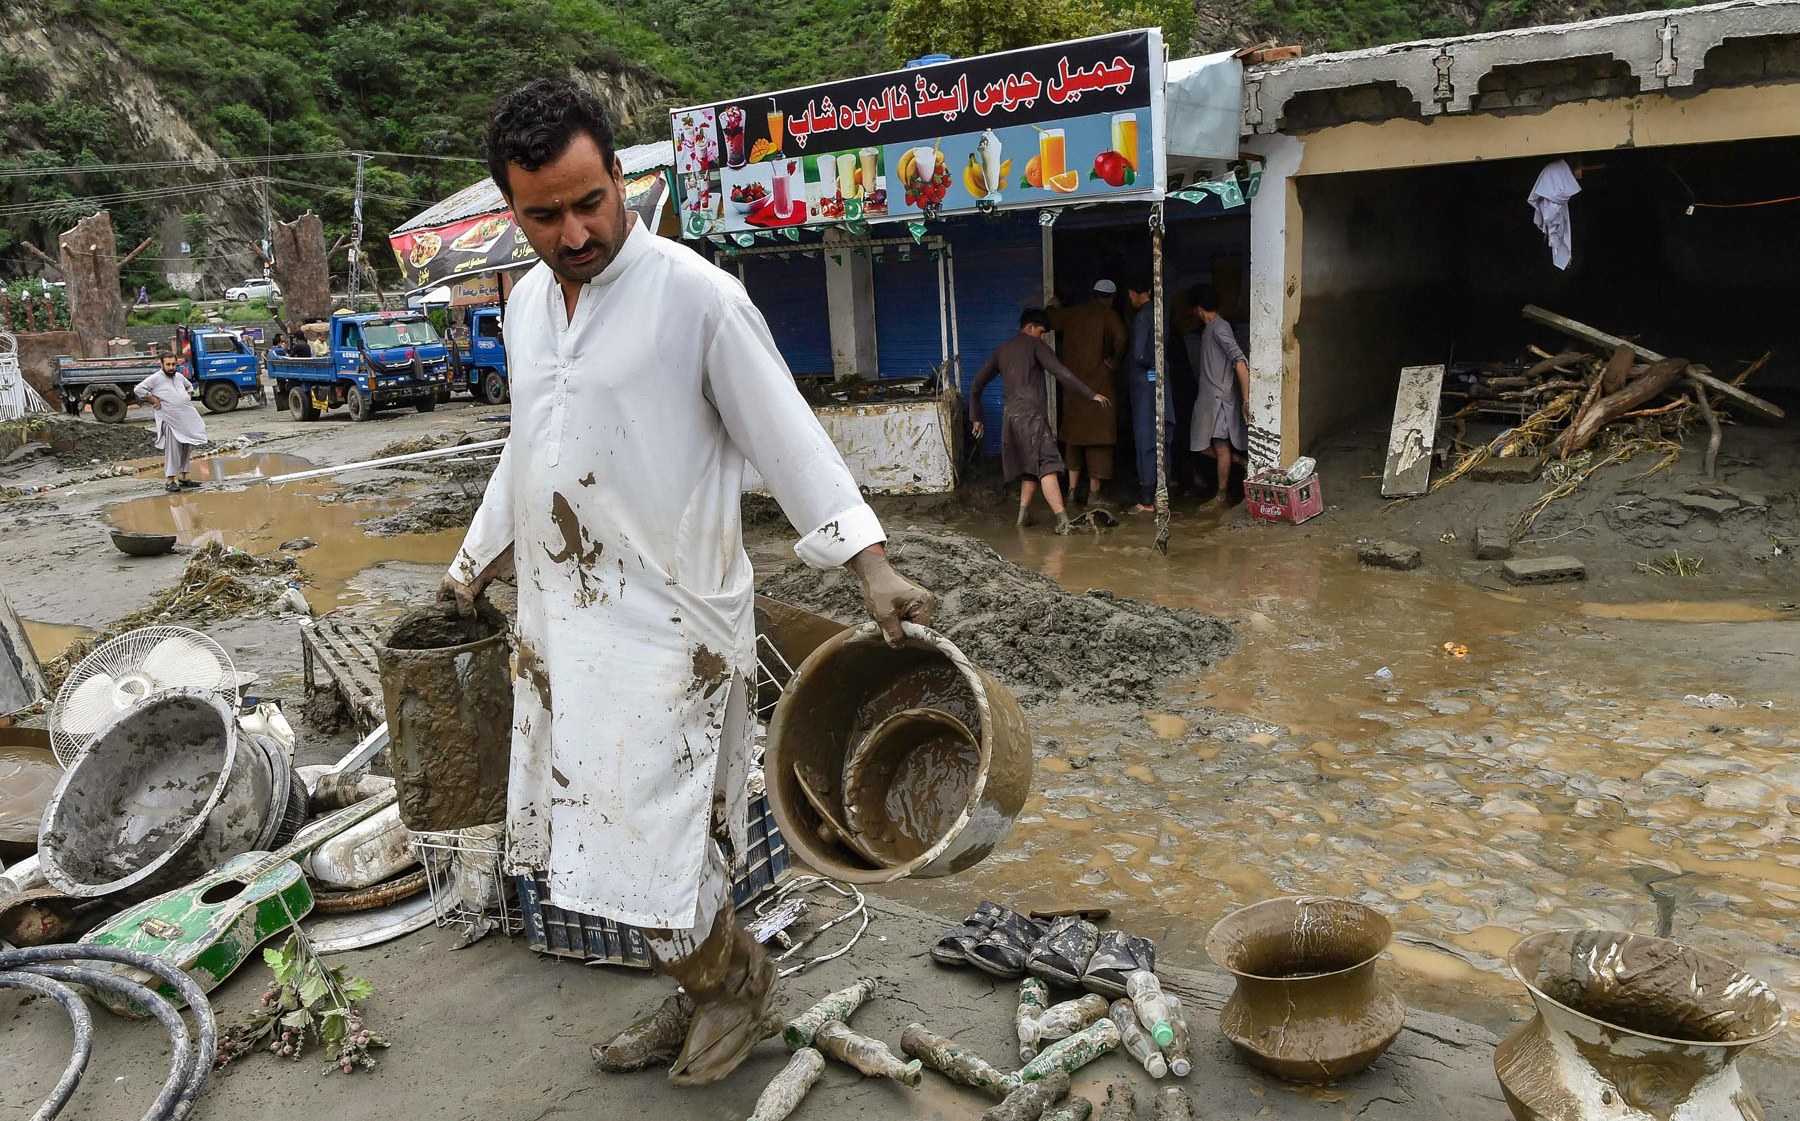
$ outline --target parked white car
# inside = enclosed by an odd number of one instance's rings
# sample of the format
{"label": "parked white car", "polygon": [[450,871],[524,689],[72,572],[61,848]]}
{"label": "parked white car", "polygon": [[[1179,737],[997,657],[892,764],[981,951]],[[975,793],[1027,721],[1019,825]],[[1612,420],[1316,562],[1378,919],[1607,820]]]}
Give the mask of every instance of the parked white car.
{"label": "parked white car", "polygon": [[225,296],[226,301],[247,301],[260,298],[279,298],[281,293],[277,284],[270,277],[248,279],[243,284],[226,289]]}

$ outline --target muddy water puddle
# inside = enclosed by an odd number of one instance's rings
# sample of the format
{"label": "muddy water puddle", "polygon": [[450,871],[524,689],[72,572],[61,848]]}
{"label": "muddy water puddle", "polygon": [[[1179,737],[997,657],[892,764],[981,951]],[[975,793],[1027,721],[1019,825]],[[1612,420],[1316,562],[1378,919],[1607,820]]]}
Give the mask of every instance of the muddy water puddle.
{"label": "muddy water puddle", "polygon": [[57,658],[75,642],[90,639],[98,633],[91,628],[75,625],[27,620],[21,620],[28,640],[40,662],[48,662]]}
{"label": "muddy water puddle", "polygon": [[[1585,605],[1556,590],[1488,591],[1445,575],[1364,570],[1331,534],[1224,528],[1207,537],[1179,523],[1168,561],[1149,552],[1149,527],[1128,526],[1104,537],[1063,539],[963,525],[1015,561],[1051,575],[1072,591],[1095,587],[1235,618],[1241,646],[1232,656],[1131,719],[1073,705],[1032,713],[1040,758],[1032,796],[1006,844],[967,883],[911,884],[897,890],[946,913],[985,897],[1033,906],[1106,905],[1117,923],[1197,957],[1206,929],[1231,908],[1275,895],[1340,894],[1380,908],[1399,932],[1389,958],[1409,1000],[1497,1025],[1524,1000],[1503,959],[1522,933],[1568,925],[1669,932],[1742,965],[1800,1004],[1800,685],[1760,706],[1718,711],[1684,707],[1684,693],[1733,692],[1729,666],[1677,661],[1644,638],[1643,621],[1760,622],[1772,617],[1756,604]],[[1800,1033],[1790,1032],[1781,1052],[1800,1056]]]}
{"label": "muddy water puddle", "polygon": [[380,537],[367,534],[360,522],[406,510],[411,501],[405,484],[396,484],[391,494],[339,499],[340,489],[325,478],[271,486],[260,479],[314,466],[302,458],[274,454],[195,460],[192,475],[214,485],[178,494],[158,493],[114,506],[107,512],[113,527],[138,532],[176,534],[181,544],[196,547],[215,541],[257,555],[277,552],[282,544],[308,537],[318,545],[296,553],[309,580],[304,592],[316,613],[368,601],[352,584],[353,577],[382,562],[410,562],[447,566],[462,541],[463,529]]}

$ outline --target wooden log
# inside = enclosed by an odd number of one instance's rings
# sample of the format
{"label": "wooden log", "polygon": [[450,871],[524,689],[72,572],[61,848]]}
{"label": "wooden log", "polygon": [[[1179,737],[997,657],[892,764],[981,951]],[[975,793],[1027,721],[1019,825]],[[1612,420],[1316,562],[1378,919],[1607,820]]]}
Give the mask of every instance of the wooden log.
{"label": "wooden log", "polygon": [[1673,358],[1653,363],[1650,370],[1618,392],[1602,398],[1592,407],[1585,410],[1573,424],[1558,439],[1559,453],[1565,456],[1577,453],[1587,446],[1604,427],[1663,393],[1675,383],[1690,366],[1685,359]]}
{"label": "wooden log", "polygon": [[1742,386],[1747,379],[1759,370],[1771,360],[1774,355],[1774,351],[1765,351],[1765,353],[1739,373],[1733,376],[1729,384],[1736,386]]}
{"label": "wooden log", "polygon": [[1594,408],[1603,387],[1603,370],[1596,370],[1585,386],[1585,394],[1571,415],[1571,421],[1569,425],[1550,446],[1549,451],[1560,457],[1566,457],[1570,452],[1569,444],[1573,433],[1580,425],[1582,421]]}
{"label": "wooden log", "polygon": [[[1594,345],[1613,350],[1626,345],[1632,345],[1639,356],[1654,363],[1664,359],[1663,355],[1592,327],[1533,305],[1527,305],[1523,310],[1524,317]],[[1689,365],[1686,376],[1772,419],[1783,419],[1787,415],[1781,408],[1730,383],[1716,378],[1703,366]]]}
{"label": "wooden log", "polygon": [[157,238],[153,235],[144,239],[144,240],[119,261],[119,268],[122,270],[129,265],[148,248],[152,245]]}
{"label": "wooden log", "polygon": [[323,320],[330,316],[329,275],[322,223],[317,214],[307,213],[290,223],[277,223],[273,232],[272,245],[274,257],[273,276],[282,291],[283,319],[295,325],[311,320]]}
{"label": "wooden log", "polygon": [[1695,391],[1696,402],[1699,410],[1708,427],[1709,435],[1704,464],[1705,477],[1709,480],[1716,479],[1716,463],[1722,440],[1722,433],[1718,418],[1710,402],[1706,388],[1698,382],[1688,382]]}
{"label": "wooden log", "polygon": [[1530,379],[1536,379],[1544,376],[1553,371],[1564,373],[1571,372],[1569,368],[1577,362],[1590,359],[1591,355],[1581,350],[1566,350],[1558,354],[1549,356],[1527,369],[1525,376]]}
{"label": "wooden log", "polygon": [[104,357],[109,354],[109,341],[124,334],[126,324],[125,306],[120,302],[120,270],[116,237],[109,212],[102,210],[81,220],[60,236],[58,241],[62,272],[65,277],[72,329],[76,332],[82,354],[87,357]]}
{"label": "wooden log", "polygon": [[1632,372],[1636,356],[1634,348],[1627,346],[1621,346],[1615,350],[1606,365],[1602,374],[1603,392],[1611,394],[1624,387]]}

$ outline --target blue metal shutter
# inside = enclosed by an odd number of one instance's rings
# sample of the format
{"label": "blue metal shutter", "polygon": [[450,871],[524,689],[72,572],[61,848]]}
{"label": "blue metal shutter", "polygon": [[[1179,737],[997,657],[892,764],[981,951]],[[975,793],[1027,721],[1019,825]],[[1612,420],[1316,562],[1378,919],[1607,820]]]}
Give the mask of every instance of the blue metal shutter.
{"label": "blue metal shutter", "polygon": [[928,375],[943,359],[937,264],[928,248],[920,245],[908,251],[909,260],[902,260],[898,247],[887,246],[875,261],[873,272],[880,375],[887,379]]}
{"label": "blue metal shutter", "polygon": [[[946,232],[953,245],[962,375],[961,388],[965,396],[979,368],[997,347],[1018,332],[1018,317],[1023,308],[1041,305],[1043,277],[1041,233],[1034,214],[1008,214],[998,218],[964,218],[953,223]],[[979,417],[987,424],[982,443],[984,454],[997,457],[1000,453],[1004,387],[998,377],[988,384],[979,403]],[[970,403],[971,414],[978,405]]]}
{"label": "blue metal shutter", "polygon": [[778,255],[744,257],[744,283],[749,295],[767,321],[779,349],[793,374],[832,374],[833,368],[824,263],[820,256]]}

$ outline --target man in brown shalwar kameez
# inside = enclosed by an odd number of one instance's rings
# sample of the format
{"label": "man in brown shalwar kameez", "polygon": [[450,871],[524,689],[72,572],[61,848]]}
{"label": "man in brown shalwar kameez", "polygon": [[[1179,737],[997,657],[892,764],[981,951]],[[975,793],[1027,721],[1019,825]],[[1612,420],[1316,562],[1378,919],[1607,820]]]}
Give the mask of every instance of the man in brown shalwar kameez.
{"label": "man in brown shalwar kameez", "polygon": [[[1070,307],[1052,306],[1046,310],[1052,330],[1057,331],[1065,363],[1096,395],[1113,396],[1113,377],[1127,351],[1128,337],[1124,322],[1112,305],[1117,289],[1111,280],[1096,281],[1090,301]],[[1113,451],[1117,437],[1117,421],[1112,410],[1072,396],[1064,400],[1061,418],[1061,437],[1069,473],[1070,501],[1081,500],[1081,480],[1084,470],[1089,476],[1088,502],[1098,501],[1102,484],[1113,477]]]}
{"label": "man in brown shalwar kameez", "polygon": [[[1065,469],[1048,421],[1048,389],[1043,375],[1047,370],[1074,395],[1110,409],[1110,398],[1095,392],[1070,371],[1043,340],[1050,327],[1044,310],[1030,307],[1020,315],[1020,332],[1003,344],[985,361],[970,388],[970,401],[978,403],[985,385],[997,375],[1003,378],[1004,402],[1002,442],[1002,464],[1007,484],[1022,478],[1017,525],[1023,527],[1031,525],[1030,506],[1040,486],[1056,519],[1055,532],[1066,535],[1071,527],[1062,499],[1058,475]],[[983,424],[977,419],[972,426],[976,439],[982,436]]]}

